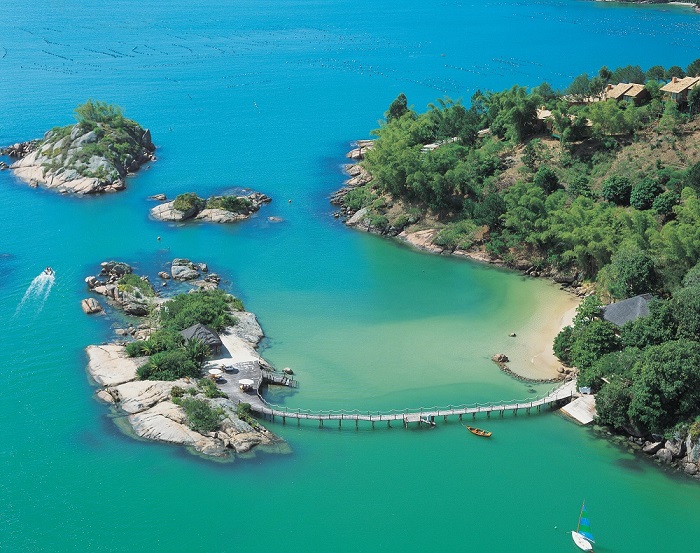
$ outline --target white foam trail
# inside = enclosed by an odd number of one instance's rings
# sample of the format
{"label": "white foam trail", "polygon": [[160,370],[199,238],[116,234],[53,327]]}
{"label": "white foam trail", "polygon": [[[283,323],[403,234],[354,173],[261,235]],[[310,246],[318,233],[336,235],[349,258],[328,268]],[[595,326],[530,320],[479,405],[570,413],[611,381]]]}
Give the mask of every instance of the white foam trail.
{"label": "white foam trail", "polygon": [[43,272],[34,278],[16,309],[15,314],[16,317],[26,304],[36,307],[36,313],[41,312],[55,281],[55,275],[49,275]]}

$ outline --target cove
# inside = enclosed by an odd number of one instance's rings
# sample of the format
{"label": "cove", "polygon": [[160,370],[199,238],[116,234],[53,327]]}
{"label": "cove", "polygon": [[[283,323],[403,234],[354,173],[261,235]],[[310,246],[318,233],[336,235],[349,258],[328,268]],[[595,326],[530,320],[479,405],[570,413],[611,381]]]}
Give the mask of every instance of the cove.
{"label": "cove", "polygon": [[[697,544],[700,491],[696,483],[666,472],[556,415],[505,417],[476,423],[494,432],[490,442],[474,437],[455,421],[431,430],[318,429],[315,425],[272,426],[291,445],[289,455],[259,453],[229,465],[202,461],[174,447],[136,441],[122,434],[86,379],[84,346],[110,338],[113,319],[88,319],[80,309],[84,278],[100,260],[116,258],[150,269],[176,257],[204,258],[258,316],[268,336],[263,355],[279,367],[292,366],[302,384],[295,394],[278,394],[273,400],[291,407],[380,409],[524,398],[528,387],[501,374],[488,357],[514,346],[507,335],[540,321],[559,292],[548,284],[472,263],[419,253],[387,240],[350,231],[332,218],[328,195],[339,187],[349,141],[367,136],[394,97],[403,91],[418,110],[443,95],[467,100],[475,90],[537,85],[545,79],[560,88],[581,72],[628,64],[685,66],[695,58],[700,19],[689,10],[663,6],[620,6],[580,1],[400,3],[243,0],[156,5],[127,0],[86,9],[83,2],[37,0],[0,19],[0,103],[3,115],[0,144],[35,138],[53,126],[71,123],[71,111],[89,97],[117,104],[152,132],[158,160],[130,181],[120,194],[81,199],[29,188],[0,171],[0,310],[5,336],[0,353],[0,418],[6,431],[0,446],[2,499],[0,547],[8,551],[175,551],[179,550],[392,551],[566,551],[583,497],[601,550],[642,552],[664,550],[672,534],[675,548]],[[255,218],[228,228],[209,225],[167,226],[148,219],[149,194],[195,191],[205,196],[247,186],[275,198]],[[49,264],[57,277],[43,305],[27,300],[18,316],[14,314],[32,280]]]}

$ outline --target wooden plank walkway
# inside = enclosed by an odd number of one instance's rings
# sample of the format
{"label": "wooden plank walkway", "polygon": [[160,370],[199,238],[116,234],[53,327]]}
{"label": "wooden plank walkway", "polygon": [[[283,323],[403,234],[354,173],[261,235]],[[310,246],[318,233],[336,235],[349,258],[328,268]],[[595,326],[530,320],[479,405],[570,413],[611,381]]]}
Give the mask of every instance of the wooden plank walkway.
{"label": "wooden plank walkway", "polygon": [[273,421],[280,417],[284,424],[286,419],[307,420],[318,421],[321,427],[325,421],[338,421],[339,426],[345,421],[355,421],[356,426],[360,421],[371,422],[373,427],[376,422],[386,422],[389,427],[393,421],[401,421],[405,427],[410,422],[427,423],[432,424],[437,417],[443,417],[445,421],[449,416],[458,416],[460,420],[466,415],[472,415],[473,419],[478,414],[486,414],[488,418],[492,413],[497,412],[502,415],[509,411],[517,415],[518,411],[524,411],[529,413],[534,409],[539,412],[542,406],[549,406],[572,399],[576,391],[576,380],[563,383],[543,396],[529,401],[506,403],[478,404],[455,406],[440,408],[417,409],[401,411],[394,410],[386,412],[332,411],[323,411],[315,412],[299,409],[292,409],[271,405],[258,395],[255,401],[250,401],[252,411],[269,417]]}

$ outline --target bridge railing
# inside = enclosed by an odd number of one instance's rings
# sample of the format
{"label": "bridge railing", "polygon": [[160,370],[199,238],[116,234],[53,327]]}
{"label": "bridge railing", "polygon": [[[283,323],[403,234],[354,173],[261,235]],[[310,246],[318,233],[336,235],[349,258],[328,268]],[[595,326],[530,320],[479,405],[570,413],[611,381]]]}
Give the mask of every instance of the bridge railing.
{"label": "bridge railing", "polygon": [[[356,409],[350,410],[322,410],[314,411],[307,409],[276,405],[268,402],[259,395],[264,407],[260,411],[267,414],[274,414],[282,416],[310,418],[317,419],[371,417],[396,417],[404,415],[413,415],[432,414],[438,416],[455,414],[460,412],[476,410],[476,412],[487,411],[532,408],[570,395],[559,397],[557,393],[566,383],[554,387],[544,394],[524,399],[493,402],[478,402],[467,404],[413,408],[403,409],[377,410],[360,410]],[[255,406],[251,407],[256,410]]]}

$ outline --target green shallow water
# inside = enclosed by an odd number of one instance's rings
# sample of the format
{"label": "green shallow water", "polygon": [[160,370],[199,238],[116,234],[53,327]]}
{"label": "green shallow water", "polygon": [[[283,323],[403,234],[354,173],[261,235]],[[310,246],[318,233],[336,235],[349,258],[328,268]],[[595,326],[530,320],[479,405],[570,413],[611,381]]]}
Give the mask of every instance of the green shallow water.
{"label": "green shallow water", "polygon": [[[110,339],[116,316],[87,318],[78,306],[85,293],[83,280],[104,259],[122,258],[153,277],[174,256],[207,262],[259,317],[265,330],[264,355],[278,367],[292,366],[302,384],[297,392],[271,392],[270,399],[290,408],[378,410],[526,398],[531,387],[507,378],[488,359],[496,351],[515,352],[513,367],[528,363],[522,336],[543,318],[558,317],[559,292],[549,284],[465,261],[423,254],[385,239],[350,231],[332,218],[327,198],[343,179],[340,169],[350,140],[364,137],[393,98],[403,90],[418,109],[442,94],[468,98],[475,89],[538,84],[545,78],[562,87],[575,75],[604,65],[686,65],[696,57],[700,20],[682,8],[613,6],[574,1],[458,3],[278,2],[244,1],[152,4],[125,0],[86,9],[83,2],[35,2],[0,19],[0,144],[36,137],[55,124],[69,124],[71,109],[90,96],[118,104],[153,132],[159,160],[130,181],[125,193],[81,200],[30,189],[0,171],[0,317],[3,333],[0,370],[0,550],[5,551],[393,551],[574,551],[569,535],[585,496],[600,551],[645,552],[693,548],[699,538],[700,486],[616,447],[553,413],[476,420],[495,436],[478,440],[454,420],[428,429],[272,425],[290,446],[285,452],[262,451],[228,464],[203,460],[177,447],[135,440],[121,432],[113,414],[97,400],[85,373],[85,345]],[[239,186],[256,188],[275,198],[257,217],[233,227],[162,225],[147,219],[148,195],[197,189],[203,196]],[[47,264],[57,269],[56,282],[46,298],[31,296],[19,307],[29,284]]]}

